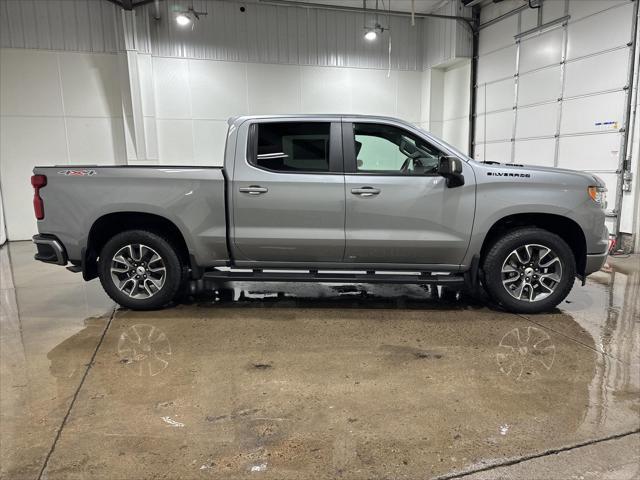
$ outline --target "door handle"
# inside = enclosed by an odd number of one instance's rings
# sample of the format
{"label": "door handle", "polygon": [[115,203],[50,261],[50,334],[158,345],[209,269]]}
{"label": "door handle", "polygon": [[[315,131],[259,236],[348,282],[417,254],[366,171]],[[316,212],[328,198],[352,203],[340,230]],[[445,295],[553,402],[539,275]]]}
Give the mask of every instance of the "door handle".
{"label": "door handle", "polygon": [[362,197],[368,197],[372,196],[377,195],[379,194],[381,190],[376,188],[366,186],[366,187],[357,188],[353,188],[351,191],[352,194],[359,195]]}
{"label": "door handle", "polygon": [[242,193],[247,193],[251,195],[260,195],[260,194],[268,192],[268,189],[264,187],[253,185],[252,186],[246,187],[240,187],[239,190]]}

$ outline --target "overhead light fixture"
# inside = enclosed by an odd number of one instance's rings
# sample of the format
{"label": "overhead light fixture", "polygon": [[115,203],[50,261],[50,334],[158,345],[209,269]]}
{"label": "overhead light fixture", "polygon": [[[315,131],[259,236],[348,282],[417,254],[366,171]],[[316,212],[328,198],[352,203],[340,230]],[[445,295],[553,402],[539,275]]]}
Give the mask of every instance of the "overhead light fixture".
{"label": "overhead light fixture", "polygon": [[176,16],[176,23],[180,26],[185,26],[190,25],[192,21],[190,17],[183,13],[182,13]]}
{"label": "overhead light fixture", "polygon": [[377,38],[378,34],[382,34],[385,30],[385,28],[383,27],[378,23],[377,22],[373,28],[365,28],[366,32],[364,36],[365,39],[369,41],[375,41]]}
{"label": "overhead light fixture", "polygon": [[205,16],[209,13],[205,12],[198,12],[191,6],[185,11],[179,11],[175,18],[177,24],[182,27],[185,27],[192,24],[196,20],[200,20],[200,16]]}

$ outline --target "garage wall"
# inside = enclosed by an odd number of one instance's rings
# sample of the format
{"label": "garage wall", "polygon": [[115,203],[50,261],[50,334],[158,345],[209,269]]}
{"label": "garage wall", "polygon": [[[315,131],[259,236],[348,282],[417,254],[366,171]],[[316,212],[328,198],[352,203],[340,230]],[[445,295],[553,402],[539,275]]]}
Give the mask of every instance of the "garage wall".
{"label": "garage wall", "polygon": [[121,59],[118,55],[110,54],[60,52],[22,49],[0,49],[0,177],[8,239],[27,239],[34,233],[35,223],[32,206],[31,171],[35,165],[83,163],[108,164],[125,163],[126,159],[119,63]]}
{"label": "garage wall", "polygon": [[[522,8],[523,2],[509,2],[483,7],[481,21],[483,25],[479,39],[475,155],[477,159],[561,167],[593,172],[604,179],[609,190],[609,210],[614,209],[618,178],[617,172],[622,160],[623,133],[627,102],[632,34],[633,2],[628,0],[555,0],[544,2],[541,10]],[[515,7],[518,13],[499,18]],[[608,219],[608,227],[613,230],[615,218]]]}
{"label": "garage wall", "polygon": [[[161,1],[161,20],[156,22],[153,3],[128,15],[105,0],[1,0],[0,5],[0,158],[0,179],[9,240],[28,239],[35,232],[29,178],[34,165],[85,163],[110,164],[141,163],[221,165],[227,118],[231,115],[294,112],[314,113],[333,112],[384,114],[423,124],[422,106],[424,21],[419,18],[413,28],[408,17],[390,17],[393,38],[390,67],[387,38],[370,44],[363,40],[363,14],[301,8],[278,7],[250,2],[242,14],[238,2],[194,0],[194,9],[210,13],[191,29],[178,29],[173,20],[172,8],[187,9],[191,1]],[[141,119],[136,125],[136,111]]]}
{"label": "garage wall", "polygon": [[164,164],[187,164],[222,165],[227,122],[229,116],[245,114],[310,113],[367,113],[396,116],[417,123],[420,119],[421,72],[403,71],[392,71],[389,78],[385,70],[291,65],[276,65],[142,56],[140,60],[144,77],[151,79],[143,83],[143,110],[148,131],[156,130],[157,148],[154,144],[154,134],[148,136],[148,158]]}

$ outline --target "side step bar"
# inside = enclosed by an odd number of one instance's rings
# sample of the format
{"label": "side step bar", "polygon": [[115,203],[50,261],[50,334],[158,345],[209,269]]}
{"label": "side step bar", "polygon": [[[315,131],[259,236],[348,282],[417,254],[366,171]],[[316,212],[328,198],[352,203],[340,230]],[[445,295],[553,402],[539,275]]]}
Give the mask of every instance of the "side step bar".
{"label": "side step bar", "polygon": [[463,284],[465,280],[463,273],[437,274],[426,272],[396,272],[372,271],[361,273],[333,271],[322,271],[312,270],[305,272],[286,270],[282,271],[274,270],[212,270],[204,273],[204,282],[244,281],[265,282],[314,282],[337,283],[381,283],[414,284],[457,285]]}

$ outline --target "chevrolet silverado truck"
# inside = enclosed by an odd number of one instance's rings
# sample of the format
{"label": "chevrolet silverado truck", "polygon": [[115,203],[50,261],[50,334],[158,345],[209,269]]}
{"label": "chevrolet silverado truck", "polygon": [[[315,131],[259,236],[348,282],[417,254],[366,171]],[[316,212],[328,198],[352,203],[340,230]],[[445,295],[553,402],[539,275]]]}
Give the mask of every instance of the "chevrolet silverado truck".
{"label": "chevrolet silverado truck", "polygon": [[606,188],[600,179],[588,173],[560,169],[476,161],[416,126],[393,118],[344,115],[245,116],[230,118],[223,167],[181,166],[75,166],[35,167],[31,180],[39,234],[34,237],[37,260],[62,265],[90,280],[98,276],[107,294],[117,303],[131,309],[156,309],[170,304],[177,296],[237,280],[348,283],[416,283],[485,290],[493,300],[512,312],[535,313],[553,308],[569,294],[576,277],[581,280],[601,268],[607,257],[608,239],[604,213]]}

